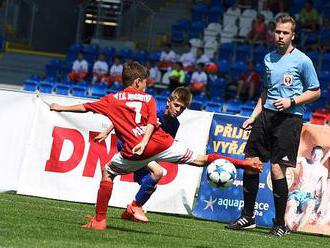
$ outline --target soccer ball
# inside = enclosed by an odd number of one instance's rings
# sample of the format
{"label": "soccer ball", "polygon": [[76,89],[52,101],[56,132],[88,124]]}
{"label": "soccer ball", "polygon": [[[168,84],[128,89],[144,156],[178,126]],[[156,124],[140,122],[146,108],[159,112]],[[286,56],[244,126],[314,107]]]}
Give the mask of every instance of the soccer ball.
{"label": "soccer ball", "polygon": [[215,187],[227,187],[232,186],[236,178],[237,173],[236,168],[230,161],[223,159],[217,159],[207,166],[207,176],[209,183]]}

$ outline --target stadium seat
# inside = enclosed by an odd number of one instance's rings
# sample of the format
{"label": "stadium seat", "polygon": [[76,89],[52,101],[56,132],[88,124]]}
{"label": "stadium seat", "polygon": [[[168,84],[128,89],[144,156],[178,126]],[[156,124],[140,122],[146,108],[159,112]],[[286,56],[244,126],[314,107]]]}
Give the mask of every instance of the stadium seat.
{"label": "stadium seat", "polygon": [[57,95],[69,95],[70,87],[71,89],[70,85],[66,84],[59,83],[57,84],[56,85],[54,89]]}
{"label": "stadium seat", "polygon": [[83,51],[83,47],[82,45],[78,43],[76,43],[72,44],[69,48],[66,56],[66,60],[72,62],[77,58],[79,52]]}
{"label": "stadium seat", "polygon": [[241,109],[241,101],[238,99],[229,99],[225,105],[225,112],[229,114],[239,114]]}
{"label": "stadium seat", "polygon": [[247,70],[247,66],[246,63],[239,61],[241,62],[236,62],[231,64],[231,69],[230,67],[232,77],[235,78],[240,77],[242,74],[243,73]]}
{"label": "stadium seat", "polygon": [[152,62],[156,62],[160,60],[160,58],[161,52],[159,51],[154,51],[149,54],[149,58]]}
{"label": "stadium seat", "polygon": [[129,48],[122,48],[121,50],[120,48],[119,55],[120,57],[125,60],[131,58],[132,58],[133,53],[131,49]]}
{"label": "stadium seat", "polygon": [[134,53],[133,58],[133,59],[139,62],[140,63],[146,63],[144,62],[148,59],[149,55],[147,51],[145,50],[138,50]]}
{"label": "stadium seat", "polygon": [[221,5],[219,6],[214,6],[209,9],[208,16],[208,23],[212,23],[213,22],[217,23],[219,22],[221,17],[223,16],[224,12],[224,11]]}
{"label": "stadium seat", "polygon": [[89,96],[87,94],[87,88],[83,86],[75,85],[73,86],[72,87],[72,96],[79,97],[85,97]]}
{"label": "stadium seat", "polygon": [[194,110],[202,110],[204,105],[204,102],[200,101],[193,101],[190,106],[189,109]]}
{"label": "stadium seat", "polygon": [[321,66],[322,70],[326,70],[330,71],[330,53],[328,52],[329,53],[324,53],[322,58],[322,62]]}
{"label": "stadium seat", "polygon": [[241,105],[241,108],[240,115],[245,116],[250,116],[252,113],[256,105],[256,102],[252,101],[248,101],[250,102],[246,102],[245,104]]}
{"label": "stadium seat", "polygon": [[228,43],[232,42],[234,38],[238,33],[238,27],[235,25],[230,25],[228,24],[224,26],[222,31],[221,33],[221,37],[220,39],[221,43]]}
{"label": "stadium seat", "polygon": [[254,49],[253,58],[256,63],[263,63],[264,57],[267,53],[268,51],[266,47],[262,45],[259,45]]}
{"label": "stadium seat", "polygon": [[217,62],[219,63],[217,63],[218,69],[218,73],[221,77],[222,76],[229,73],[230,71],[230,65],[228,61],[229,60],[223,59]]}
{"label": "stadium seat", "polygon": [[49,61],[49,62],[46,66],[45,73],[47,78],[48,77],[57,77],[62,67],[62,63],[61,60],[57,59],[53,59]]}
{"label": "stadium seat", "polygon": [[27,79],[29,80],[25,80],[23,83],[23,90],[28,91],[34,92],[35,91],[38,89],[38,81]]}
{"label": "stadium seat", "polygon": [[106,56],[107,62],[109,62],[107,63],[112,62],[112,60],[116,53],[116,49],[112,47],[108,48],[110,47],[106,47],[102,49],[102,54],[103,52]]}
{"label": "stadium seat", "polygon": [[190,28],[191,24],[190,20],[186,19],[182,18],[184,19],[180,19],[176,20],[175,24],[172,27],[172,29],[177,31],[188,32],[189,28]]}
{"label": "stadium seat", "polygon": [[206,27],[208,28],[204,29],[204,40],[208,38],[212,38],[217,39],[220,34],[222,29],[221,24],[217,23],[211,23]]}
{"label": "stadium seat", "polygon": [[172,30],[171,39],[172,42],[175,43],[180,44],[184,42],[184,36],[183,31]]}
{"label": "stadium seat", "polygon": [[53,92],[54,87],[54,83],[47,81],[41,81],[39,84],[39,90],[41,93],[45,93],[50,94]]}
{"label": "stadium seat", "polygon": [[235,55],[235,61],[239,61],[246,62],[250,56],[251,46],[248,44],[242,44],[237,46],[235,52],[236,50]]}
{"label": "stadium seat", "polygon": [[97,85],[93,85],[89,87],[89,95],[93,97],[99,98],[105,96],[107,93],[107,85],[105,84],[95,84]]}
{"label": "stadium seat", "polygon": [[233,43],[222,43],[219,47],[219,51],[218,49],[219,54],[219,58],[224,59],[228,60],[226,61],[231,61],[233,54]]}
{"label": "stadium seat", "polygon": [[92,65],[95,61],[98,55],[100,50],[98,45],[96,44],[90,44],[89,46],[85,48],[85,57],[84,55],[85,60],[90,64],[88,65]]}
{"label": "stadium seat", "polygon": [[321,71],[318,76],[319,76],[319,80],[320,82],[321,88],[328,88],[328,86],[330,82],[330,71]]}
{"label": "stadium seat", "polygon": [[210,101],[208,101],[207,103],[206,101],[205,107],[205,111],[211,112],[215,112],[217,113],[222,112],[222,103]]}
{"label": "stadium seat", "polygon": [[192,10],[192,15],[202,15],[202,16],[207,14],[208,12],[208,5],[201,3],[193,5]]}
{"label": "stadium seat", "polygon": [[305,110],[303,117],[303,121],[306,122],[310,122],[310,121],[312,117],[312,112],[309,110]]}

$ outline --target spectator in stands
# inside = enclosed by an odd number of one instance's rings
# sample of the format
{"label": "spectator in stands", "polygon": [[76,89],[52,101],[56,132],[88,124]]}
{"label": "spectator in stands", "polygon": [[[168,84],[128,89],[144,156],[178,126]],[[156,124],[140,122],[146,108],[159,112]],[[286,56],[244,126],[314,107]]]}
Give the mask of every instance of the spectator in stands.
{"label": "spectator in stands", "polygon": [[161,62],[159,66],[160,66],[159,70],[170,70],[176,61],[177,57],[175,52],[171,49],[172,47],[170,43],[168,43],[164,45],[164,49],[163,50],[161,53],[160,58],[160,62]]}
{"label": "spectator in stands", "polygon": [[198,47],[196,51],[196,64],[200,64],[201,63],[205,65],[209,64],[210,63],[210,59],[204,52],[204,48],[202,47]]}
{"label": "spectator in stands", "polygon": [[200,93],[205,94],[207,85],[207,75],[204,71],[204,64],[202,63],[198,63],[197,66],[195,73],[194,71],[191,78],[191,82],[190,88],[192,93],[196,94]]}
{"label": "spectator in stands", "polygon": [[251,100],[255,98],[260,89],[261,83],[261,78],[259,74],[255,69],[255,65],[253,61],[249,61],[248,64],[248,68],[246,72],[240,77],[239,77],[237,81],[237,85],[236,98],[240,98],[242,99],[246,98],[246,94],[248,100]]}
{"label": "spectator in stands", "polygon": [[86,60],[84,59],[84,55],[81,51],[78,55],[78,57],[74,62],[72,67],[72,71],[68,74],[68,79],[72,81],[76,82],[80,81],[84,79],[88,76],[88,64]]}
{"label": "spectator in stands", "polygon": [[209,84],[211,82],[215,82],[218,78],[218,68],[216,64],[215,63],[211,63],[206,66],[206,71],[208,74],[208,80]]}
{"label": "spectator in stands", "polygon": [[318,12],[313,6],[313,2],[310,0],[306,0],[305,3],[304,7],[302,8],[300,12],[299,23],[301,27],[301,28],[306,29],[310,31],[315,31],[319,29],[320,19],[319,13]]}
{"label": "spectator in stands", "polygon": [[262,42],[262,43],[266,41],[267,26],[265,22],[265,19],[263,15],[259,13],[256,18],[252,23],[252,28],[250,32],[248,33],[247,37],[249,42],[253,44],[257,42]]}
{"label": "spectator in stands", "polygon": [[174,68],[171,72],[169,76],[169,87],[171,92],[175,89],[180,86],[183,86],[185,82],[185,73],[182,68],[183,66],[181,62],[177,62],[174,64]]}
{"label": "spectator in stands", "polygon": [[161,73],[158,68],[157,65],[148,60],[146,63],[146,66],[149,70],[150,75],[149,78],[148,83],[147,81],[148,86],[152,86],[156,84],[161,82]]}
{"label": "spectator in stands", "polygon": [[122,84],[122,77],[123,65],[121,64],[121,60],[119,56],[115,56],[114,59],[113,64],[110,69],[109,77],[108,81],[109,85],[110,85],[115,82]]}
{"label": "spectator in stands", "polygon": [[275,23],[271,21],[271,22],[268,23],[266,36],[266,40],[267,46],[272,46],[274,45],[275,37]]}
{"label": "spectator in stands", "polygon": [[98,59],[94,64],[93,69],[93,75],[92,84],[94,84],[97,82],[105,83],[107,80],[107,76],[109,68],[108,65],[105,60],[106,60],[106,57],[104,53],[100,53]]}
{"label": "spectator in stands", "polygon": [[180,60],[180,61],[183,65],[183,70],[187,72],[193,72],[196,60],[194,55],[192,51],[191,50],[192,46],[189,42],[185,44],[185,50],[186,52],[181,55]]}

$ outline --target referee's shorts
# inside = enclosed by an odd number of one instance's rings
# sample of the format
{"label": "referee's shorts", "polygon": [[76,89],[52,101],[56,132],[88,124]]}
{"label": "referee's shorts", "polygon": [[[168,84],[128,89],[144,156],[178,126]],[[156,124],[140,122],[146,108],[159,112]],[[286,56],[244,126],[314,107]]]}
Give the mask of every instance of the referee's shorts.
{"label": "referee's shorts", "polygon": [[285,166],[292,167],[296,167],[296,161],[300,140],[300,136],[303,124],[302,116],[281,112],[264,109],[261,114],[257,117],[252,129],[244,151],[246,157],[259,157],[261,161],[265,162],[269,161],[273,164],[277,163]]}

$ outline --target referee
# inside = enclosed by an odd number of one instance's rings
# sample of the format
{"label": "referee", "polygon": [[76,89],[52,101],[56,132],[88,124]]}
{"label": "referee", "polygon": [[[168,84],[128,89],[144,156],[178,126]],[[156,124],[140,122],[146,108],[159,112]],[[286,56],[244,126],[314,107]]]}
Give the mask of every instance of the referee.
{"label": "referee", "polygon": [[[288,188],[287,181],[285,176],[287,167],[295,167],[298,148],[300,140],[300,135],[303,123],[304,104],[312,102],[316,100],[320,97],[320,85],[312,61],[302,52],[293,46],[292,42],[295,36],[295,21],[290,15],[283,15],[276,18],[275,40],[277,49],[267,54],[264,59],[266,77],[264,84],[264,90],[251,116],[243,124],[242,129],[252,129],[244,152],[247,157],[258,157],[264,162],[271,160],[271,173],[275,210],[275,217],[273,220],[273,227],[269,235],[280,237],[288,233],[284,218],[288,194]],[[243,177],[243,185],[244,207],[240,218],[233,223],[226,226],[229,229],[239,230],[255,228],[256,226],[254,211],[254,207],[259,186],[259,174],[245,169]]]}

